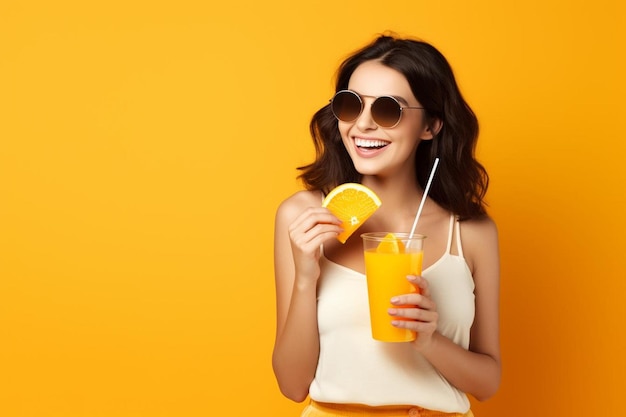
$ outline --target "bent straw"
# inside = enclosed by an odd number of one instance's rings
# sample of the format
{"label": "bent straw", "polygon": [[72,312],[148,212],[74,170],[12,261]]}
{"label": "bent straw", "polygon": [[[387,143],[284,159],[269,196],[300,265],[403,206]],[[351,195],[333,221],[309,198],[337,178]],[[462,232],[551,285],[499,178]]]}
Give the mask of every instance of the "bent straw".
{"label": "bent straw", "polygon": [[418,209],[411,231],[409,235],[409,241],[407,242],[407,246],[410,242],[410,240],[413,236],[426,199],[429,190],[436,170],[439,162],[439,158],[435,158],[434,163],[423,194]]}

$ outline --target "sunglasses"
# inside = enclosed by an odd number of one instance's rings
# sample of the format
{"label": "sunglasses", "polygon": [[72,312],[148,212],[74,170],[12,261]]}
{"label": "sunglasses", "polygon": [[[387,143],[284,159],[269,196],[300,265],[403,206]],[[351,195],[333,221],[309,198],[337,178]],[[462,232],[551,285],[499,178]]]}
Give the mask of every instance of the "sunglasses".
{"label": "sunglasses", "polygon": [[348,122],[353,122],[361,115],[364,105],[362,97],[367,97],[374,98],[370,111],[373,120],[379,127],[386,128],[393,128],[399,124],[404,109],[425,109],[421,107],[402,106],[398,100],[391,96],[383,96],[377,97],[361,95],[351,90],[341,90],[334,95],[330,102],[332,112],[339,121]]}

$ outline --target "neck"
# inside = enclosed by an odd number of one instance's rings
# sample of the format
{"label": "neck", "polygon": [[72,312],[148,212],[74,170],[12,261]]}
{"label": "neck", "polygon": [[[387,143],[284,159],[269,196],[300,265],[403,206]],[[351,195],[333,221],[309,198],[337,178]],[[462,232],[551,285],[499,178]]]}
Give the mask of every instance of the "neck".
{"label": "neck", "polygon": [[405,176],[401,177],[387,178],[369,176],[365,176],[362,181],[363,184],[370,188],[378,195],[382,202],[380,209],[376,212],[368,222],[371,227],[379,230],[400,231],[404,231],[409,232],[411,228],[423,194],[423,190],[414,177]]}

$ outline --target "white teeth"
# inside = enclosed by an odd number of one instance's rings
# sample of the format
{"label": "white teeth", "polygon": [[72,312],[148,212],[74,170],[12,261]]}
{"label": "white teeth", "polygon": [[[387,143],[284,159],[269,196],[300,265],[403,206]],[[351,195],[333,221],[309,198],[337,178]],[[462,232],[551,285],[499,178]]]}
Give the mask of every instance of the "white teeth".
{"label": "white teeth", "polygon": [[390,143],[385,141],[379,140],[368,140],[357,138],[355,138],[355,142],[356,146],[361,147],[372,148],[376,148],[383,147],[389,144]]}

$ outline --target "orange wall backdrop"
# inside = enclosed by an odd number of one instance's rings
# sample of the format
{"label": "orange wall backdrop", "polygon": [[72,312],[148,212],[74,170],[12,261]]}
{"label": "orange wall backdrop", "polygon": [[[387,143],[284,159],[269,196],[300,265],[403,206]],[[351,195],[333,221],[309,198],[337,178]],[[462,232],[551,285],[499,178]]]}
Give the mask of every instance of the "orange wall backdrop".
{"label": "orange wall backdrop", "polygon": [[478,156],[493,176],[488,201],[500,228],[502,251],[502,341],[504,372],[501,390],[491,401],[473,404],[477,416],[586,416],[621,411],[626,366],[625,305],[626,204],[625,7],[618,1],[395,1],[335,1],[297,2],[276,0],[237,2],[175,1],[28,1],[0,3],[0,415],[10,417],[41,416],[245,416],[253,409],[265,410],[259,415],[296,416],[302,407],[280,396],[269,364],[274,334],[274,296],[272,262],[273,215],[280,200],[298,189],[295,168],[313,157],[308,131],[309,117],[331,97],[333,72],[342,57],[386,29],[417,36],[436,44],[452,62],[463,91],[483,124]]}

